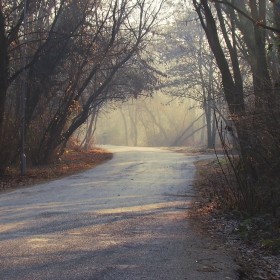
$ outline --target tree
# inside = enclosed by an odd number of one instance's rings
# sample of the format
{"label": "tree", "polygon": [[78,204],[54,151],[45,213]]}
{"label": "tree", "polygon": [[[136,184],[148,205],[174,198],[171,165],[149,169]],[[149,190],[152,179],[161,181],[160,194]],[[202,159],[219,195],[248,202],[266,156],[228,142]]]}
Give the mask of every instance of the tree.
{"label": "tree", "polygon": [[[214,148],[216,134],[215,111],[218,118],[222,118],[225,110],[224,98],[222,98],[220,87],[221,77],[216,63],[214,57],[209,48],[207,40],[199,23],[196,18],[195,13],[190,11],[189,7],[183,5],[177,13],[175,19],[166,28],[164,34],[165,42],[161,48],[161,54],[163,59],[166,63],[168,78],[162,83],[161,88],[165,93],[173,97],[181,98],[190,98],[194,100],[197,107],[202,107],[205,113],[204,120],[206,127],[207,142],[206,144],[207,148]],[[196,122],[201,124],[202,129],[197,131],[204,130],[205,126],[200,122]]]}
{"label": "tree", "polygon": [[[275,19],[275,7],[265,1],[257,1],[253,0],[245,1],[213,1],[214,3],[204,0],[199,1],[193,0],[193,4],[196,10],[212,51],[214,55],[222,77],[223,93],[229,109],[229,117],[233,126],[227,126],[228,131],[237,139],[240,149],[240,162],[235,171],[240,185],[240,206],[245,207],[249,212],[259,211],[265,207],[270,207],[274,214],[280,203],[280,198],[277,191],[278,187],[279,149],[279,103],[277,83],[273,83],[272,78],[279,75],[271,72],[270,64],[274,70],[278,69],[279,61],[275,60],[269,64],[267,59],[269,52],[278,52],[278,38],[275,44],[270,43],[267,51],[267,43],[271,37],[268,32],[274,32],[278,34],[279,30],[267,24],[268,20],[273,23],[273,18],[269,16],[268,12],[273,10]],[[250,76],[244,74],[244,64],[246,69],[250,69]],[[278,56],[270,54],[270,58]],[[269,175],[269,184],[266,183]]]}
{"label": "tree", "polygon": [[2,139],[2,131],[4,120],[5,111],[6,93],[8,86],[8,53],[7,49],[8,47],[8,43],[7,38],[5,32],[5,21],[3,12],[2,3],[0,3],[0,63],[1,67],[0,72],[0,139]]}
{"label": "tree", "polygon": [[[160,10],[165,1],[151,2],[142,0],[130,1],[125,0],[119,1],[112,0],[104,1],[95,0],[55,1],[43,0],[31,2],[27,1],[27,16],[28,20],[26,37],[27,53],[27,61],[24,68],[27,74],[26,109],[26,145],[29,158],[34,163],[46,162],[56,155],[62,152],[69,138],[87,119],[94,112],[109,100],[115,99],[120,100],[128,97],[137,95],[137,89],[132,92],[124,89],[129,88],[145,87],[146,80],[137,85],[131,85],[136,76],[130,76],[125,73],[129,70],[136,70],[135,63],[141,63],[141,54],[152,35],[151,32],[156,25]],[[9,135],[17,135],[19,114],[14,105],[19,104],[17,92],[20,87],[19,79],[24,67],[20,65],[22,41],[23,2],[11,1],[7,0],[1,9],[0,25],[1,29],[1,61],[5,67],[0,69],[4,71],[1,77],[1,95],[0,122],[1,134],[4,130],[3,125],[7,126],[5,115],[11,107],[10,116],[15,124]],[[1,153],[5,154],[6,150],[19,152],[17,147],[4,148],[4,140],[1,136]],[[7,155],[1,166],[5,166],[12,157]],[[19,145],[18,137],[14,136],[16,140],[14,145]],[[11,137],[6,134],[5,139]]]}

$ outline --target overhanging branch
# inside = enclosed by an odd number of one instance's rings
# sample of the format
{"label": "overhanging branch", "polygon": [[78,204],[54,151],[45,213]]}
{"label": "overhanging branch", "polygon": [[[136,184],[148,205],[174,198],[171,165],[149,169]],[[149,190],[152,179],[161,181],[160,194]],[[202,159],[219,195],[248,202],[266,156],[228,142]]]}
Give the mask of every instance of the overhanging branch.
{"label": "overhanging branch", "polygon": [[273,32],[278,33],[280,34],[280,29],[274,28],[270,26],[268,26],[259,21],[256,20],[240,9],[231,3],[226,0],[211,0],[214,2],[227,5],[229,6],[236,11],[245,17],[249,20],[254,24],[259,27],[269,30]]}

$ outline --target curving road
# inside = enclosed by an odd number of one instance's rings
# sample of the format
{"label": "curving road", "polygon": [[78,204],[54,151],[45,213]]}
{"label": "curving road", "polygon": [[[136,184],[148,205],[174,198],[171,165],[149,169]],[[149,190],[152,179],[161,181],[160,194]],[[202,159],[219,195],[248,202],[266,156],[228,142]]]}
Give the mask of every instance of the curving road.
{"label": "curving road", "polygon": [[195,170],[193,162],[201,157],[187,157],[182,154],[151,148],[141,148],[104,146],[114,152],[114,159],[98,167],[70,177],[31,187],[0,193],[0,280],[29,280],[33,279],[56,280],[101,280],[105,279],[116,280],[155,280],[159,279],[172,280],[237,279],[236,272],[237,267],[225,250],[217,248],[196,235],[189,226],[188,213],[194,195],[191,186]]}

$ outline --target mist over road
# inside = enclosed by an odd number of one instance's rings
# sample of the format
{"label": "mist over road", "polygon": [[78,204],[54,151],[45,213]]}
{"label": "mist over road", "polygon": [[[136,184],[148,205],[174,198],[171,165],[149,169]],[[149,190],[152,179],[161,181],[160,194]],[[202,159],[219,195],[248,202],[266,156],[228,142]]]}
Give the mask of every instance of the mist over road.
{"label": "mist over road", "polygon": [[114,153],[114,158],[101,166],[69,177],[36,186],[0,193],[0,280],[16,279],[21,280],[41,279],[56,280],[107,279],[114,280],[163,279],[170,280],[237,279],[235,273],[236,267],[230,256],[222,249],[214,248],[211,244],[197,236],[189,226],[188,217],[188,210],[191,206],[191,200],[195,199],[191,185],[195,170],[193,163],[203,156],[188,157],[182,154],[151,148],[103,146]]}

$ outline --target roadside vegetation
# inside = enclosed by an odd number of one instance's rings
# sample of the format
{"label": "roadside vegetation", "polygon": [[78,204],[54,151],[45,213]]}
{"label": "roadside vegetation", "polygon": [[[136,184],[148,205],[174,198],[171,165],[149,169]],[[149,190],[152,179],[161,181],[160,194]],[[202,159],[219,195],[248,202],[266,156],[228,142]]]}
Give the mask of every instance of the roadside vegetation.
{"label": "roadside vegetation", "polygon": [[87,151],[82,150],[76,147],[68,148],[62,156],[54,160],[48,164],[37,166],[28,166],[26,174],[24,176],[20,175],[19,171],[20,167],[16,165],[12,165],[7,168],[5,175],[1,177],[0,186],[0,192],[2,191],[15,189],[17,188],[30,186],[41,183],[47,182],[84,171],[88,169],[93,168],[99,165],[104,163],[112,158],[113,154],[107,151],[97,147],[95,147]]}
{"label": "roadside vegetation", "polygon": [[235,205],[236,202],[232,192],[238,194],[239,190],[239,186],[233,172],[228,165],[228,160],[220,154],[218,159],[214,157],[212,160],[201,160],[195,163],[197,170],[194,185],[197,195],[194,202],[194,210],[191,215],[193,223],[200,233],[207,238],[211,238],[215,242],[221,246],[225,246],[232,251],[240,268],[239,274],[241,279],[256,280],[264,279],[275,280],[280,278],[279,256],[280,254],[280,232],[279,230],[280,218],[279,214],[273,216],[270,210],[260,213],[248,214],[247,210],[242,210]]}

